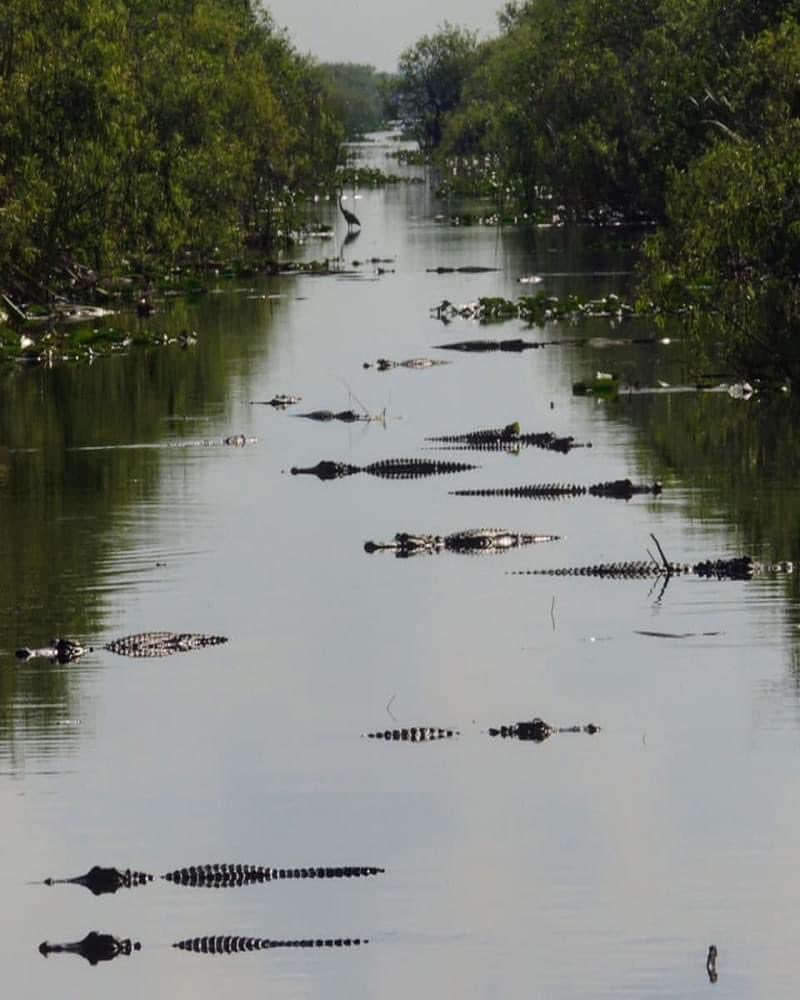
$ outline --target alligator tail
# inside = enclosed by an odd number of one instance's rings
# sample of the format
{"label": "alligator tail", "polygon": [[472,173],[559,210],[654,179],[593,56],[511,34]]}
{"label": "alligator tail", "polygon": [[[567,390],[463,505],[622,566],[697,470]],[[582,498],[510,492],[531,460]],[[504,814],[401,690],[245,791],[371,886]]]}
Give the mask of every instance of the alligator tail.
{"label": "alligator tail", "polygon": [[165,874],[161,877],[178,885],[213,888],[227,888],[267,882],[282,879],[330,878],[343,878],[364,877],[384,873],[384,869],[371,866],[281,868],[236,864],[209,864],[178,869]]}
{"label": "alligator tail", "polygon": [[356,946],[369,943],[367,938],[349,938],[267,939],[229,935],[225,935],[188,938],[174,943],[171,947],[194,953],[215,955],[233,954],[278,948],[338,948]]}

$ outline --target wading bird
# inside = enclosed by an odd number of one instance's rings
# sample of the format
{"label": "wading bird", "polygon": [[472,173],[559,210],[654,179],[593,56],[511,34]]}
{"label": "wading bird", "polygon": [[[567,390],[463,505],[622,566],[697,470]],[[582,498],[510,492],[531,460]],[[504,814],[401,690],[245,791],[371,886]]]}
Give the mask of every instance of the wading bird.
{"label": "wading bird", "polygon": [[351,232],[354,227],[361,228],[360,222],[356,215],[343,206],[342,201],[342,196],[340,193],[339,200],[339,206],[347,224],[348,233]]}

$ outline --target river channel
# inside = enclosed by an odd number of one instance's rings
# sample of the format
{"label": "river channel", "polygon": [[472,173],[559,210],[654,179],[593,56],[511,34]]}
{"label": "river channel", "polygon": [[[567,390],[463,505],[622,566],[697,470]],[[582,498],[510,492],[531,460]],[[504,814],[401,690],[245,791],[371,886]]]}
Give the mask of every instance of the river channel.
{"label": "river channel", "polygon": [[[800,916],[800,599],[796,574],[740,581],[615,579],[509,575],[509,571],[647,558],[653,532],[670,558],[682,562],[747,553],[764,561],[800,559],[798,401],[708,393],[642,394],[606,401],[572,395],[572,383],[606,370],[643,385],[687,381],[687,352],[676,327],[669,343],[625,343],[666,334],[649,319],[554,321],[541,328],[436,320],[430,307],[534,290],[588,296],[632,292],[630,233],[608,229],[455,225],[428,181],[359,192],[360,235],[348,244],[334,203],[319,203],[338,236],[297,249],[305,258],[340,256],[340,275],[217,280],[202,299],[173,301],[145,322],[170,334],[196,330],[197,345],[142,349],[80,365],[16,370],[0,380],[0,961],[9,998],[237,998],[578,997],[795,997]],[[154,873],[217,861],[282,867],[379,865],[386,873],[361,878],[284,880],[230,889],[181,888],[163,880],[97,898],[78,885],[41,885],[43,878],[79,875],[95,864]],[[366,554],[363,543],[404,531],[440,534],[478,526],[560,535],[561,540],[487,556]],[[586,496],[547,501],[451,495],[450,490],[552,482],[587,484],[624,477],[663,484],[663,494],[622,501]],[[530,447],[515,453],[438,451],[426,438],[512,423],[593,444],[564,454]],[[474,462],[474,471],[399,482],[361,474],[329,482],[289,471],[327,459],[362,465],[399,456]],[[163,658],[129,659],[100,648],[113,638],[151,629],[220,634],[229,643]],[[277,941],[360,938],[359,946],[280,948],[217,957],[176,950],[171,944],[199,935],[241,935]],[[39,955],[39,942],[76,942],[92,929],[141,943],[141,949],[93,967],[75,955]],[[491,737],[489,728],[538,716],[555,726],[596,724],[599,733],[558,733],[541,743]],[[74,663],[18,662],[15,648],[43,645],[57,634],[97,647]],[[435,349],[450,340],[521,337],[550,342],[538,351],[465,354]],[[417,725],[456,728],[458,737],[419,744],[366,739],[362,733]],[[297,419],[299,411],[353,408],[384,419],[348,424]],[[423,356],[450,362],[424,370],[364,368],[364,362]],[[383,137],[361,148],[365,161],[396,172]],[[285,412],[258,404],[280,392],[303,397]],[[243,448],[220,443],[232,433],[258,439]],[[710,983],[705,956],[717,948],[717,983]],[[476,274],[428,270],[473,266],[497,269]]]}

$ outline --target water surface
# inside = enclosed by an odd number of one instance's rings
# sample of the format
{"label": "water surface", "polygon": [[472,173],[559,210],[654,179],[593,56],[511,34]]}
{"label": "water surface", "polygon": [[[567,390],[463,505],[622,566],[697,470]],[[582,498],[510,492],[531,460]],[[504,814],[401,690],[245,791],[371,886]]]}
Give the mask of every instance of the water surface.
{"label": "water surface", "polygon": [[[496,997],[524,991],[545,997],[694,996],[710,990],[704,959],[711,942],[719,949],[717,989],[737,998],[796,996],[794,942],[800,895],[795,853],[800,824],[798,698],[800,610],[796,580],[671,581],[663,595],[648,582],[509,576],[508,570],[646,557],[652,531],[676,561],[749,552],[763,559],[798,558],[797,413],[791,400],[743,402],[724,395],[634,396],[611,404],[571,396],[571,382],[606,369],[643,383],[687,378],[682,344],[597,347],[589,339],[655,334],[651,321],[556,323],[528,332],[517,321],[488,329],[460,319],[445,327],[428,314],[439,301],[521,293],[518,277],[536,272],[553,295],[624,293],[630,286],[628,236],[604,231],[450,226],[427,184],[360,192],[361,235],[300,248],[307,257],[335,256],[359,276],[222,280],[199,302],[179,302],[148,323],[197,330],[198,344],[99,360],[88,366],[17,371],[0,385],[0,853],[0,952],[9,993],[18,996],[217,997],[223,989],[242,997]],[[430,453],[424,437],[513,422],[572,436],[592,449],[446,455],[481,466],[458,476],[395,483],[362,475],[331,483],[287,473],[325,458],[355,463]],[[28,884],[104,864],[155,872],[208,861],[278,865],[380,865],[387,874],[366,880],[285,882],[220,892],[176,887],[164,882],[96,899],[79,887]],[[16,663],[13,649],[69,634],[97,647],[118,635],[154,629],[223,633],[229,644],[163,659],[130,660],[99,649],[67,666]],[[493,557],[365,555],[362,543],[404,531],[441,533],[479,525],[560,534],[564,540]],[[665,482],[661,498],[545,502],[451,497],[449,489],[563,481],[586,483],[626,476]],[[367,936],[358,949],[278,950],[220,958],[176,952],[171,942],[202,933],[278,938]],[[77,940],[92,928],[143,942],[141,952],[95,968],[69,955],[39,956],[38,942]],[[559,734],[541,745],[489,738],[488,727],[539,715],[555,725],[597,723],[601,734]],[[431,346],[475,336],[588,341],[518,354],[460,355]],[[383,744],[360,734],[397,725],[454,725],[459,739],[424,745]],[[351,425],[296,420],[294,411],[363,406],[386,421]],[[364,361],[424,355],[452,362],[426,371],[364,369]],[[251,405],[279,391],[304,397],[293,411]],[[438,265],[497,267],[480,275],[428,273]],[[243,449],[215,443],[233,432],[259,438]],[[385,167],[386,144],[371,144],[364,155]],[[371,257],[395,258],[379,276]],[[641,635],[647,632],[695,634],[683,639]]]}

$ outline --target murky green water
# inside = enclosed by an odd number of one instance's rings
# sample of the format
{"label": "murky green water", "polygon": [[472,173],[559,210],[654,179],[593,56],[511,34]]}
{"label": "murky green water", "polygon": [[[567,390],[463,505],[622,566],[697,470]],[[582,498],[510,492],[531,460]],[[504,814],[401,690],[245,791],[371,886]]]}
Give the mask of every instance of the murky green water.
{"label": "murky green water", "polygon": [[[431,345],[477,336],[518,337],[519,322],[488,329],[429,318],[431,305],[523,291],[517,277],[536,272],[553,294],[625,292],[632,262],[608,232],[541,230],[529,233],[441,224],[427,185],[367,193],[355,204],[362,234],[342,250],[344,261],[395,257],[392,274],[362,264],[352,276],[219,283],[212,294],[148,322],[198,331],[198,346],[107,358],[81,368],[19,371],[0,385],[0,948],[7,993],[14,996],[149,997],[310,997],[693,996],[710,990],[704,959],[711,942],[719,948],[717,989],[737,998],[796,996],[795,940],[800,908],[796,845],[800,831],[800,606],[796,578],[727,582],[674,579],[662,594],[648,582],[509,576],[507,570],[645,557],[651,531],[676,561],[748,552],[763,559],[800,558],[797,409],[792,400],[743,402],[724,395],[634,396],[611,404],[571,397],[571,382],[605,369],[645,383],[684,377],[681,345],[555,345],[522,354],[448,355]],[[425,437],[512,422],[594,443],[565,455],[538,450],[471,455],[480,468],[458,476],[394,483],[361,475],[329,483],[287,472],[326,458],[356,463],[428,453]],[[28,884],[106,864],[156,873],[208,861],[288,866],[379,865],[387,872],[371,879],[285,882],[220,891],[176,887],[164,881],[96,899],[81,887]],[[484,558],[367,556],[362,543],[404,531],[445,533],[479,525],[561,534],[563,541]],[[69,634],[95,647],[126,633],[157,629],[221,633],[229,644],[162,659],[126,659],[100,649],[67,666],[16,663],[13,649]],[[586,497],[555,502],[455,497],[448,490],[539,482],[591,482],[624,476],[665,481],[664,495],[621,502]],[[218,958],[173,951],[171,942],[208,933],[277,939],[367,937],[359,948],[281,949]],[[93,968],[73,955],[39,956],[40,941],[77,941],[92,928],[142,942],[142,951]],[[491,739],[488,727],[538,715],[556,725],[595,722],[601,734],[558,734],[542,744]],[[368,730],[415,724],[456,726],[460,738],[422,746],[362,740]],[[535,335],[550,340],[647,335],[649,323],[553,325]],[[386,424],[319,424],[292,417],[298,409],[348,408],[356,399]],[[421,355],[452,362],[426,371],[363,369],[362,362]],[[278,391],[304,397],[294,412],[250,405]],[[260,439],[246,448],[188,444],[235,433]],[[481,275],[427,273],[437,265],[497,267]],[[308,256],[334,255],[341,243],[305,247]],[[696,633],[678,640],[640,633]],[[384,166],[381,145],[368,153]]]}

